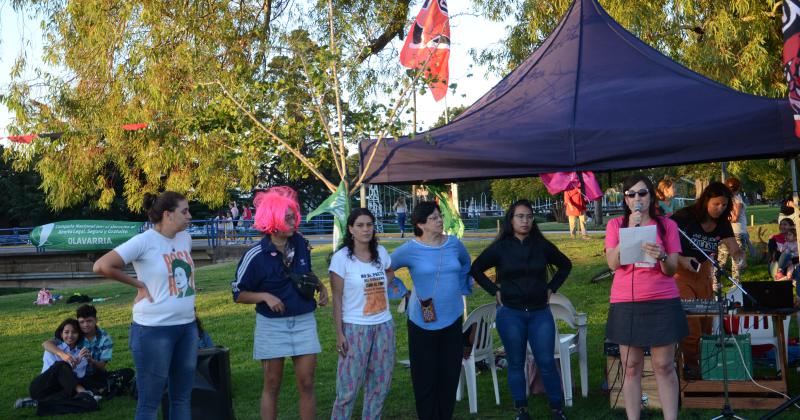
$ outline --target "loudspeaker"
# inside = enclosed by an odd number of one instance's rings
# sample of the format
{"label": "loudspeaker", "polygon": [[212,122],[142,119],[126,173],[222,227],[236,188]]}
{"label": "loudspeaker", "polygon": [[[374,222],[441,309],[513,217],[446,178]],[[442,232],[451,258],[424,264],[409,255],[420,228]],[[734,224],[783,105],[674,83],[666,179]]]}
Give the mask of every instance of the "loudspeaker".
{"label": "loudspeaker", "polygon": [[[197,365],[191,398],[192,420],[234,420],[232,400],[229,349],[217,346],[198,350]],[[162,400],[162,414],[164,420],[169,420],[169,401],[166,391]]]}

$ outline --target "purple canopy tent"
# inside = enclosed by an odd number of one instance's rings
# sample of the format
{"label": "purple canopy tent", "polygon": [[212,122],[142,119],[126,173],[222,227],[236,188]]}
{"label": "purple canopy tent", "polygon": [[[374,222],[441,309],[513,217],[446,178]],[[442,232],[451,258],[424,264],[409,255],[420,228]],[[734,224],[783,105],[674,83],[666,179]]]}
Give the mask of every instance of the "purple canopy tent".
{"label": "purple canopy tent", "polygon": [[375,184],[429,182],[528,176],[559,171],[600,171],[632,169],[693,163],[775,157],[792,157],[800,153],[800,141],[793,135],[793,117],[788,101],[745,94],[713,81],[678,64],[638,39],[610,17],[595,0],[575,0],[557,28],[530,57],[450,124],[410,138],[361,141],[360,148],[362,172],[376,144],[378,149],[364,181]]}

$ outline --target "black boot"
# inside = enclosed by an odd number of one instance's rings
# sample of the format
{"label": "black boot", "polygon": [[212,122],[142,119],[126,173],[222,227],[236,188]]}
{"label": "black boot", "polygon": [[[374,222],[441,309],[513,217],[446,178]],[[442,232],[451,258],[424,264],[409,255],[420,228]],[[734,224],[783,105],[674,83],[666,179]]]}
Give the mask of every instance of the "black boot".
{"label": "black boot", "polygon": [[566,420],[567,418],[562,408],[551,408],[551,416],[553,420]]}
{"label": "black boot", "polygon": [[530,420],[530,417],[527,411],[527,407],[522,407],[518,408],[518,413],[516,417],[515,416],[515,420]]}

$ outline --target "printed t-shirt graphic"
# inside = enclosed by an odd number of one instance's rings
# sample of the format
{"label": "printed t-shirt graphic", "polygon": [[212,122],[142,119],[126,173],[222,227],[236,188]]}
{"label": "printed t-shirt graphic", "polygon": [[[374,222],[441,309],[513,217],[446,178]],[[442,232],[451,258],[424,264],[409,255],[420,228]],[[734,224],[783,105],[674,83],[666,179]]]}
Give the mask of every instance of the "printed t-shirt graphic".
{"label": "printed t-shirt graphic", "polygon": [[363,315],[371,315],[385,311],[387,309],[386,292],[386,280],[385,271],[381,270],[375,272],[360,274],[364,282],[364,293],[366,302],[364,306]]}
{"label": "printed t-shirt graphic", "polygon": [[[176,258],[171,260],[168,266],[171,274],[169,279],[170,285],[170,295],[180,298],[194,295],[195,293],[194,279],[192,267],[189,263],[181,259]],[[167,255],[165,255],[165,263],[171,258]],[[191,256],[187,257],[191,260]]]}

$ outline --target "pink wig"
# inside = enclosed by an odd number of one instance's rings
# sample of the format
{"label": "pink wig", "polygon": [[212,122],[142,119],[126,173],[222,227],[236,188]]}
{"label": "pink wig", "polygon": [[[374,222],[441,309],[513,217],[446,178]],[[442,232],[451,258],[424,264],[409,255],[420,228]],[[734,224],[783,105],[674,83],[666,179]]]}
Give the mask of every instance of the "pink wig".
{"label": "pink wig", "polygon": [[290,230],[285,221],[287,211],[291,211],[295,213],[295,220],[294,229],[297,230],[301,222],[300,208],[297,199],[297,193],[289,187],[285,186],[273,187],[266,191],[257,193],[254,199],[254,205],[256,210],[254,218],[254,227],[263,233],[270,234],[280,231],[285,232]]}

